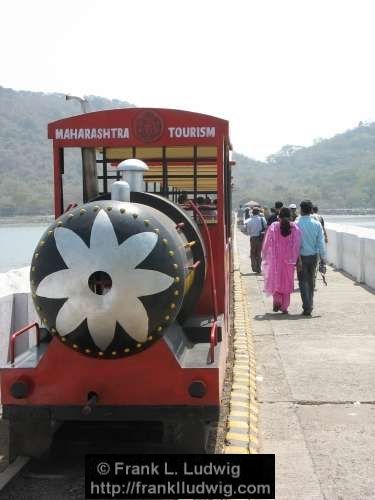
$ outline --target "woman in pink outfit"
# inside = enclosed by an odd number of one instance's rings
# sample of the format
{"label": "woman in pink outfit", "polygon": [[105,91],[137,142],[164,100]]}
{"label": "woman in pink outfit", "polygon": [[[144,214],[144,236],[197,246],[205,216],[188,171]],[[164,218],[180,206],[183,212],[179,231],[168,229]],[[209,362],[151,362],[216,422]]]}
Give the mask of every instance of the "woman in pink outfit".
{"label": "woman in pink outfit", "polygon": [[280,310],[286,315],[290,302],[290,295],[294,290],[294,274],[300,252],[301,240],[301,232],[298,226],[290,220],[291,216],[291,211],[287,208],[282,208],[279,214],[279,221],[272,223],[268,229],[263,243],[262,252],[262,270],[264,277],[264,293],[273,295],[273,310],[276,312]]}

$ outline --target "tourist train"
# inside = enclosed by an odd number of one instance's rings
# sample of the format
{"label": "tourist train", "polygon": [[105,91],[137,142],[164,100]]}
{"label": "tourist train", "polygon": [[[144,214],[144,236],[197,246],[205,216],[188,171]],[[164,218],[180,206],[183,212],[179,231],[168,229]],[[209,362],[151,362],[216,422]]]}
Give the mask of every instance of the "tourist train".
{"label": "tourist train", "polygon": [[[32,300],[40,321],[27,325],[10,335],[8,362],[1,369],[1,401],[4,419],[9,420],[13,454],[38,455],[49,446],[54,432],[61,423],[69,421],[123,422],[134,421],[161,422],[164,436],[191,451],[205,451],[208,426],[218,418],[224,379],[230,322],[231,226],[231,167],[228,122],[211,116],[178,110],[128,108],[81,114],[51,123],[47,131],[53,146],[55,220],[42,236],[33,255],[30,274]],[[81,163],[82,199],[69,199],[69,193],[77,191],[77,167],[70,155],[71,150],[79,152]],[[27,347],[20,352],[20,338],[27,335]]]}

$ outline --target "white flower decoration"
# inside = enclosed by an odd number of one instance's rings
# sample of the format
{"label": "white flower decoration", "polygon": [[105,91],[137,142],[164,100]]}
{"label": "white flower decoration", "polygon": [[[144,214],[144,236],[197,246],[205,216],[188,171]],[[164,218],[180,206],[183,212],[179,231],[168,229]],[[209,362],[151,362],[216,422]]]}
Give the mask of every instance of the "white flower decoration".
{"label": "white flower decoration", "polygon": [[[149,322],[147,312],[138,297],[159,293],[170,287],[174,280],[171,276],[153,270],[135,269],[150,253],[156,245],[158,237],[154,232],[144,232],[131,236],[119,245],[112,223],[105,211],[100,210],[93,223],[90,239],[90,247],[72,230],[65,228],[56,228],[54,232],[56,246],[68,268],[49,275],[41,281],[36,291],[38,296],[54,299],[68,298],[57,314],[56,329],[62,337],[74,331],[87,317],[87,324],[91,337],[100,350],[105,350],[113,340],[117,321],[136,342],[145,342],[148,336]],[[112,286],[106,295],[98,295],[91,290],[88,283],[89,277],[98,270],[108,274],[112,281]]]}

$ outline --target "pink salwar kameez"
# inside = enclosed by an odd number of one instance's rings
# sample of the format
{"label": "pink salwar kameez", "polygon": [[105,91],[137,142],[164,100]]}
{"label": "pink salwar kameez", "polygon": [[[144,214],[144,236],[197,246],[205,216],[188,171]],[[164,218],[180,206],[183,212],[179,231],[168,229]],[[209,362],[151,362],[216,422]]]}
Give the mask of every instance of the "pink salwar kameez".
{"label": "pink salwar kameez", "polygon": [[279,222],[274,222],[268,229],[265,236],[262,249],[262,271],[264,278],[264,290],[266,294],[273,295],[274,307],[275,310],[279,309],[284,312],[287,312],[290,302],[290,295],[294,290],[294,274],[297,261],[300,253],[301,239],[301,232],[298,226],[291,222],[291,233],[287,236],[282,236]]}

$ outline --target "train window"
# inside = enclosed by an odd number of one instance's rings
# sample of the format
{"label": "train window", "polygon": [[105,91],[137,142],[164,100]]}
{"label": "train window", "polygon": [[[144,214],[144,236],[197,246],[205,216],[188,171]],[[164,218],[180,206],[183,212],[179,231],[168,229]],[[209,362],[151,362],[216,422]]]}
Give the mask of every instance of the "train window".
{"label": "train window", "polygon": [[[131,146],[126,148],[106,148],[105,151],[106,155],[106,159],[110,160],[131,158],[132,156],[132,150]],[[99,154],[103,155],[103,148],[101,148],[97,150]]]}
{"label": "train window", "polygon": [[[115,181],[120,179],[120,175],[116,168],[119,162],[113,158],[108,158],[106,148],[101,151],[97,151],[97,156],[96,160],[97,164],[97,174],[99,191],[99,195],[105,194],[110,192],[111,186]],[[114,153],[118,154],[118,151],[110,151],[110,156],[114,157]],[[126,148],[129,149],[131,153],[131,148]]]}
{"label": "train window", "polygon": [[162,158],[162,148],[160,147],[137,147],[136,150],[136,158],[140,159],[147,162],[147,160],[157,160],[161,158]]}
{"label": "train window", "polygon": [[187,146],[175,146],[173,147],[167,147],[166,150],[166,155],[167,159],[193,159],[194,149],[193,147]]}
{"label": "train window", "polygon": [[99,189],[101,195],[110,191],[110,185],[120,176],[115,167],[123,160],[130,158],[138,158],[144,160],[149,165],[149,170],[144,176],[146,192],[157,193],[168,198],[177,203],[182,200],[194,200],[201,208],[203,214],[208,222],[213,223],[217,222],[217,211],[213,201],[217,199],[217,146],[166,146],[164,147],[138,147],[116,148],[101,148],[97,150]]}
{"label": "train window", "polygon": [[199,158],[209,158],[216,159],[217,152],[217,148],[215,147],[198,146],[197,149],[197,153]]}

